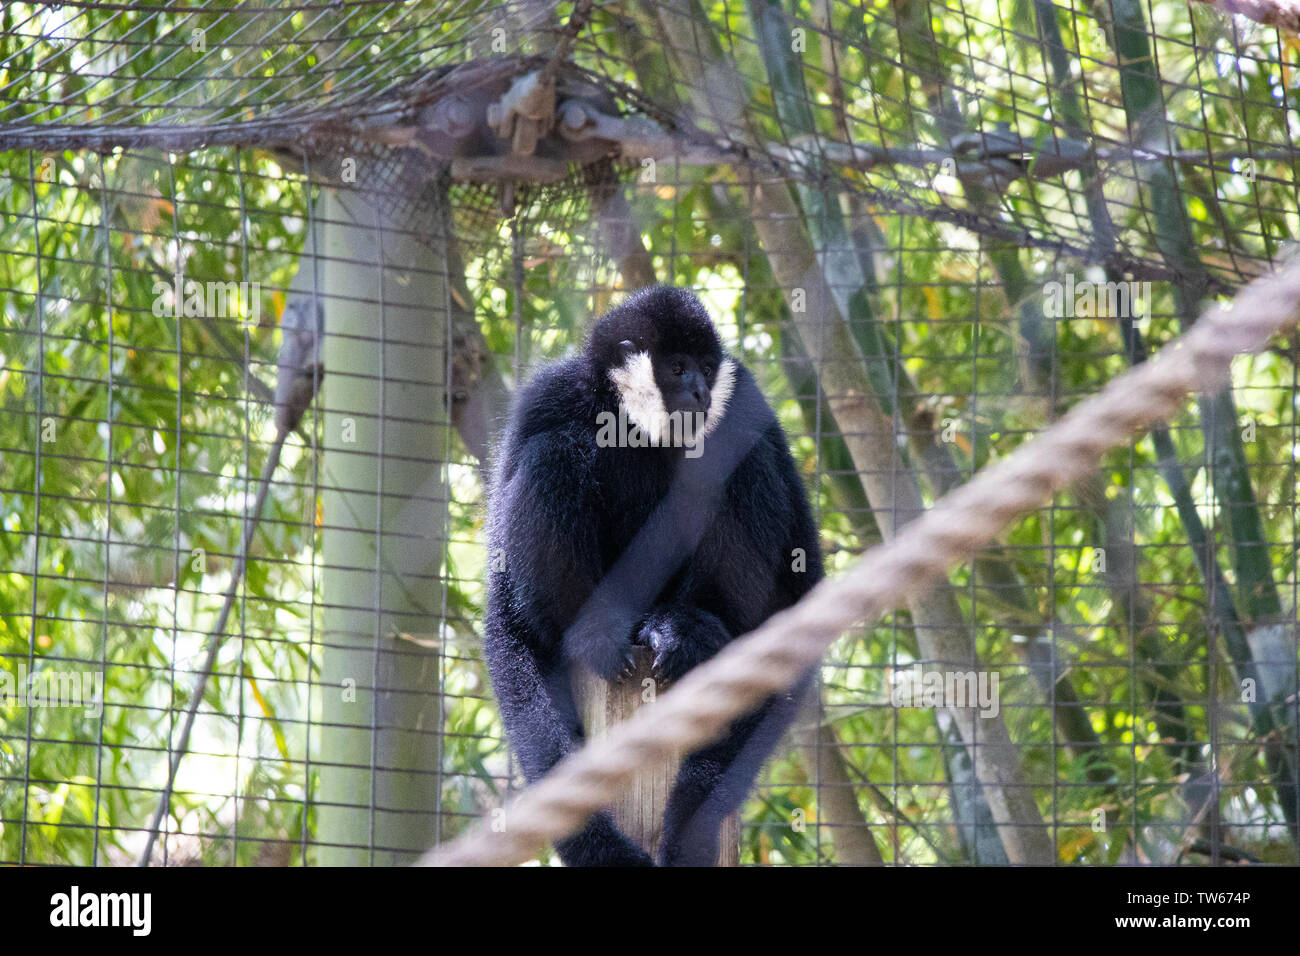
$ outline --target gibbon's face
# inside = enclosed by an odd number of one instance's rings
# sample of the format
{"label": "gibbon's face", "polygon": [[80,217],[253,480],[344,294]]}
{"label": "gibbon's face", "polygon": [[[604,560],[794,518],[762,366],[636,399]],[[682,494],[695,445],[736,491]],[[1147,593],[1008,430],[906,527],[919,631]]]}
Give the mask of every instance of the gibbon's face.
{"label": "gibbon's face", "polygon": [[655,380],[667,411],[695,412],[708,413],[711,402],[711,391],[715,383],[717,368],[708,359],[698,360],[690,355],[672,354],[652,359]]}
{"label": "gibbon's face", "polygon": [[734,361],[719,354],[699,356],[673,352],[658,354],[638,349],[631,340],[620,343],[621,363],[610,370],[609,375],[616,386],[629,420],[655,438],[668,434],[669,415],[695,415],[703,425],[694,432],[703,438],[715,429],[724,414],[735,384]]}

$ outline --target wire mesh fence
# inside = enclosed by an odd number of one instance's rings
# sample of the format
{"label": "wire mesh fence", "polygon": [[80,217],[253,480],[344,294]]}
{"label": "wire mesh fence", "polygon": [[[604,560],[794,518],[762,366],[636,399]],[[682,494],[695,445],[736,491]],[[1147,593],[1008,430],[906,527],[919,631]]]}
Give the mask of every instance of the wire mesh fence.
{"label": "wire mesh fence", "polygon": [[[27,864],[305,865],[401,863],[503,805],[523,780],[505,742],[482,655],[485,479],[510,394],[539,364],[577,349],[590,322],[630,290],[659,281],[694,288],[777,412],[812,500],[831,574],[987,463],[1006,454],[1194,321],[1199,307],[1280,263],[1298,231],[1296,36],[1197,4],[998,2],[447,3],[340,4],[8,4],[0,16],[0,396],[0,861]],[[1299,836],[1296,474],[1298,340],[1290,336],[1201,393],[1179,418],[1109,456],[1095,475],[1023,520],[940,590],[843,636],[825,660],[811,705],[743,808],[742,864],[1007,864],[970,740],[945,704],[957,688],[1009,733],[1037,811],[1014,824],[1041,832],[1061,864],[1295,862]],[[945,640],[969,649],[968,669],[943,664]]]}

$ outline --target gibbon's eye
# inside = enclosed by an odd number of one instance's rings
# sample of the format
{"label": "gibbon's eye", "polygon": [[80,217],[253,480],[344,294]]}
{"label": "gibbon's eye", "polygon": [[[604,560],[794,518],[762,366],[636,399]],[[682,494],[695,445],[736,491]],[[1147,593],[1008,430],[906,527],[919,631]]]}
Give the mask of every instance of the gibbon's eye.
{"label": "gibbon's eye", "polygon": [[674,375],[679,377],[683,375],[685,370],[681,361],[675,361],[672,366],[672,371]]}

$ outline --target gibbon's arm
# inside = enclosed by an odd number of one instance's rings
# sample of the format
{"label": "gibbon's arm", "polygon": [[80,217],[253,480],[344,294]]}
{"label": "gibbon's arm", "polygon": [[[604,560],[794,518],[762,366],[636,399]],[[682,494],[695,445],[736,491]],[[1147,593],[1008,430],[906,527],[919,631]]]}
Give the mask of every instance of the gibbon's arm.
{"label": "gibbon's arm", "polygon": [[562,430],[531,434],[520,446],[506,449],[510,467],[494,493],[497,499],[492,544],[501,553],[490,555],[494,567],[503,560],[512,598],[539,639],[556,640],[581,607],[588,594],[596,587],[600,576],[600,554],[593,515],[597,506],[592,479],[580,444]]}

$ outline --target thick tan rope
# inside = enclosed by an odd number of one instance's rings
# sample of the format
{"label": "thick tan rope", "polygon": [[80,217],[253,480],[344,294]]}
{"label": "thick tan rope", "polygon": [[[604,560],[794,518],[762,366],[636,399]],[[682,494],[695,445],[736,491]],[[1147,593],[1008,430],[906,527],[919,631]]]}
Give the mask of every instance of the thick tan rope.
{"label": "thick tan rope", "polygon": [[1258,280],[1241,292],[1231,308],[1210,308],[1192,330],[1167,346],[1151,361],[1119,377],[1009,457],[985,469],[902,530],[894,540],[871,550],[843,575],[823,581],[797,605],[777,615],[687,675],[670,692],[561,763],[512,802],[492,828],[480,827],[421,856],[420,865],[509,865],[531,859],[543,845],[576,830],[592,812],[610,803],[643,764],[661,761],[714,739],[731,721],[773,693],[787,689],[847,629],[884,612],[910,592],[921,590],[988,542],[1020,514],[1048,500],[1054,492],[1089,473],[1102,451],[1129,439],[1138,429],[1176,413],[1189,390],[1214,390],[1224,383],[1234,355],[1261,350],[1273,334],[1300,318],[1300,262],[1279,274]]}

